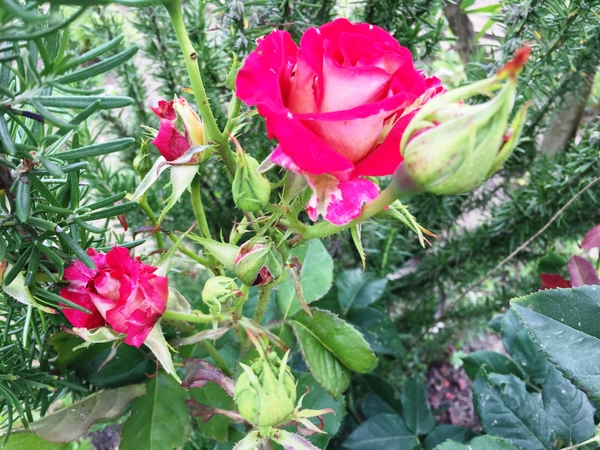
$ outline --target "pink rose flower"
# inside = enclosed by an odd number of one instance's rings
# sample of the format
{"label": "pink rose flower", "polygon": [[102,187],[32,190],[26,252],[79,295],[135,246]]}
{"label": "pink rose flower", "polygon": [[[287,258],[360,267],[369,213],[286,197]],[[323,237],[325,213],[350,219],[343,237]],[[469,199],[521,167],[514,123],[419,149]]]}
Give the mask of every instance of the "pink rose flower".
{"label": "pink rose flower", "polygon": [[125,343],[139,348],[165,310],[168,294],[168,281],[166,277],[154,275],[156,268],[141,262],[140,257],[132,258],[127,249],[116,246],[106,254],[96,252],[93,248],[88,249],[88,254],[96,264],[96,269],[90,269],[78,260],[66,269],[64,279],[69,281],[69,286],[62,289],[59,295],[89,310],[91,315],[69,307],[63,308],[63,312],[71,324],[76,327],[89,329],[109,325],[117,332],[126,334]]}
{"label": "pink rose flower", "polygon": [[273,162],[306,177],[314,193],[306,208],[312,220],[316,220],[319,214],[334,224],[344,224],[359,216],[363,204],[375,198],[380,190],[376,184],[362,177],[391,175],[402,160],[399,145],[402,133],[420,105],[443,90],[439,78],[426,76],[414,68],[411,53],[381,28],[367,24],[354,24],[345,19],[338,19],[317,29],[313,28],[306,31],[298,48],[287,32],[275,31],[260,41],[256,50],[249,55],[237,77],[237,96],[250,106],[257,105],[259,114],[265,117],[269,138],[277,137],[279,144],[270,158]]}

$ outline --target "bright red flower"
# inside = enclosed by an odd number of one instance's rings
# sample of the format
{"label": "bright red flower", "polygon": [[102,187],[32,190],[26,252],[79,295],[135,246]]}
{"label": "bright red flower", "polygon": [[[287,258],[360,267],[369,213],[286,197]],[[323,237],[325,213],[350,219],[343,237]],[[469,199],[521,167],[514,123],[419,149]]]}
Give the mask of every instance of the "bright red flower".
{"label": "bright red flower", "polygon": [[125,343],[139,348],[165,310],[168,294],[168,281],[166,277],[154,275],[156,268],[141,262],[140,257],[132,258],[127,249],[116,246],[106,254],[97,252],[93,249],[88,249],[88,253],[96,265],[96,269],[90,269],[77,260],[65,270],[64,279],[69,281],[69,286],[61,290],[60,295],[69,300],[90,310],[92,315],[72,308],[63,307],[63,313],[74,327],[91,329],[109,324],[115,331],[126,334]]}
{"label": "bright red flower", "polygon": [[403,132],[419,105],[442,90],[439,79],[425,76],[414,68],[411,53],[383,29],[367,24],[354,24],[345,19],[338,19],[317,29],[313,28],[306,31],[298,48],[287,32],[275,31],[260,41],[256,50],[249,55],[237,77],[237,95],[250,106],[257,105],[259,114],[265,117],[269,138],[277,137],[279,144],[272,157],[274,162],[306,176],[315,192],[309,212],[314,221],[320,212],[326,219],[339,224],[346,223],[359,214],[362,204],[378,195],[378,187],[360,176],[379,176],[392,174],[401,161],[399,143]]}

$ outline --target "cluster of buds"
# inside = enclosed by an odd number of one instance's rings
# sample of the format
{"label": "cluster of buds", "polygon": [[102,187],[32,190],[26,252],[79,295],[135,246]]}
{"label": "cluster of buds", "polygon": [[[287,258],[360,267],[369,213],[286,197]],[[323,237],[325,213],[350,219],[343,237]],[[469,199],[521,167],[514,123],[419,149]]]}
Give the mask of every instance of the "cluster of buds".
{"label": "cluster of buds", "polygon": [[[525,120],[526,105],[517,113],[510,128],[507,122],[515,101],[517,76],[528,58],[531,49],[527,46],[517,51],[513,59],[496,75],[476,83],[449,91],[430,100],[419,110],[404,132],[400,147],[403,159],[394,176],[396,185],[403,191],[411,193],[422,190],[438,194],[456,194],[468,192],[478,186],[486,179],[498,171],[517,145]],[[462,101],[481,95],[490,95],[501,86],[498,82],[507,80],[500,91],[490,101],[475,105],[467,105]]]}

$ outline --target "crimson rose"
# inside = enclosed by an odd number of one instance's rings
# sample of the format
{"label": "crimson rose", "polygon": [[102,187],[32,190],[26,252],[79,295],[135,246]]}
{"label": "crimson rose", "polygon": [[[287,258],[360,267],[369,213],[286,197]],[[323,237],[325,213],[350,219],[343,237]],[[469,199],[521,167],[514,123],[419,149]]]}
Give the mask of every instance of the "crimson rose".
{"label": "crimson rose", "polygon": [[272,161],[307,178],[315,193],[306,207],[312,220],[316,220],[319,214],[334,224],[342,225],[357,217],[363,204],[378,196],[379,187],[362,176],[391,175],[401,161],[399,144],[403,131],[419,106],[443,89],[436,77],[427,77],[414,68],[411,53],[381,28],[364,23],[354,24],[345,19],[338,19],[317,29],[307,29],[298,48],[287,32],[275,31],[260,41],[256,50],[249,55],[237,77],[237,95],[250,106],[257,105],[259,114],[265,117],[269,138],[277,137],[279,144],[271,156]]}
{"label": "crimson rose", "polygon": [[142,262],[139,257],[132,258],[127,249],[116,246],[106,254],[96,252],[93,248],[88,249],[88,254],[96,264],[96,269],[90,269],[78,260],[65,270],[64,279],[69,281],[69,286],[62,289],[59,295],[89,310],[91,315],[73,308],[63,307],[63,313],[74,327],[91,329],[109,324],[115,331],[126,334],[125,343],[139,348],[165,310],[168,294],[167,278],[152,274],[157,269]]}

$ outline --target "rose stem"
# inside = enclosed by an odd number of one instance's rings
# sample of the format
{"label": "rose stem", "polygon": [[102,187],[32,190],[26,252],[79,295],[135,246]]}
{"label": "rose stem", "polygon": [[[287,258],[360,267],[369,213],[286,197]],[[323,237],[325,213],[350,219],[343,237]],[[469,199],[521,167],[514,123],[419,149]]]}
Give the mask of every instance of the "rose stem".
{"label": "rose stem", "polygon": [[210,107],[208,98],[204,87],[197,60],[197,54],[190,40],[186,30],[181,8],[181,0],[163,0],[163,4],[167,10],[171,20],[178,41],[183,54],[193,91],[200,114],[204,122],[208,145],[217,144],[217,149],[230,174],[233,176],[235,172],[235,165],[232,153],[229,149],[226,139],[220,131]]}
{"label": "rose stem", "polygon": [[342,231],[362,222],[381,211],[400,197],[400,193],[393,182],[387,188],[380,193],[380,195],[363,207],[360,216],[345,225],[337,226],[327,221],[323,221],[313,226],[303,226],[304,229],[299,229],[298,232],[306,240],[310,239],[327,237]]}
{"label": "rose stem", "polygon": [[271,286],[265,286],[260,288],[259,289],[259,295],[257,304],[253,319],[256,323],[261,324],[261,323],[266,312],[272,288]]}
{"label": "rose stem", "polygon": [[192,182],[191,187],[191,195],[192,205],[195,217],[199,227],[200,233],[203,238],[211,239],[210,230],[207,221],[206,216],[202,202],[201,195],[201,176],[199,171],[195,176]]}
{"label": "rose stem", "polygon": [[[184,313],[167,310],[163,313],[163,318],[171,320],[185,321],[191,323],[212,324],[214,319],[212,315],[203,313],[199,311],[194,310],[189,313]],[[231,315],[223,314],[218,317],[219,321],[227,321],[232,319]]]}
{"label": "rose stem", "polygon": [[[138,199],[138,203],[150,220],[151,224],[155,226],[157,223],[157,216],[149,205],[147,201],[146,194],[144,194]],[[160,231],[156,231],[154,234],[156,239],[158,249],[164,248],[164,244],[163,237]]]}
{"label": "rose stem", "polygon": [[222,371],[226,375],[230,377],[233,375],[233,372],[225,360],[220,354],[213,344],[212,344],[206,340],[200,340],[199,344],[214,360],[217,365]]}

